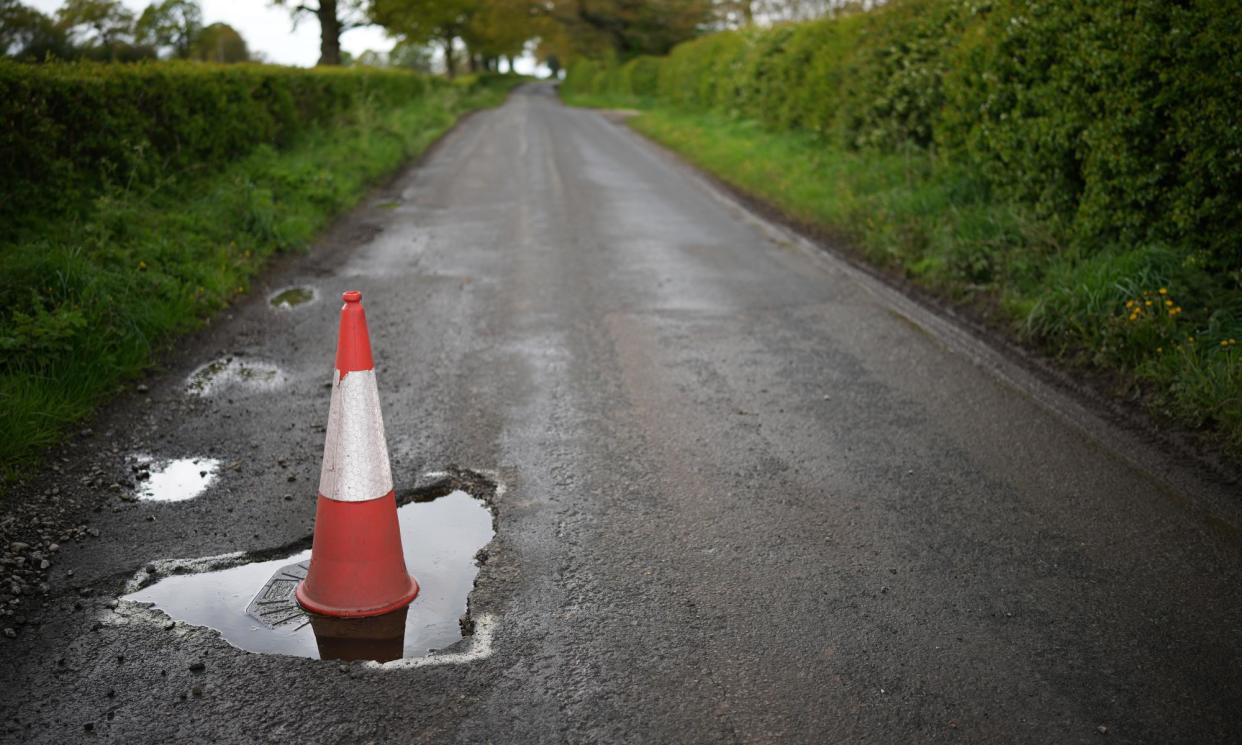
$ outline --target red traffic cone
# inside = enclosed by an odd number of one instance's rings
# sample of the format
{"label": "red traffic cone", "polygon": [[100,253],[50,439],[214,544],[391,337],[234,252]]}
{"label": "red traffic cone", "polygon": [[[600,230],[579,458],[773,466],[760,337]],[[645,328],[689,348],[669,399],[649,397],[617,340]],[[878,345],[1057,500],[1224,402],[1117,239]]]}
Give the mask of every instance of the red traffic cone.
{"label": "red traffic cone", "polygon": [[299,605],[312,613],[337,617],[359,617],[379,615],[407,606],[419,592],[419,585],[406,571],[367,325],[359,291],[344,292],[334,379],[319,490],[311,560],[307,576],[294,591]]}

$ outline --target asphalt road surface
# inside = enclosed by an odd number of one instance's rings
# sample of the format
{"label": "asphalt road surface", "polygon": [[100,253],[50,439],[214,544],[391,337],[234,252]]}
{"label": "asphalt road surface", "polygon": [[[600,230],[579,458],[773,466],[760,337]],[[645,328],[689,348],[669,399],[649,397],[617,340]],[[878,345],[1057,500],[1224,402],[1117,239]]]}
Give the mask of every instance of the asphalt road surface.
{"label": "asphalt road surface", "polygon": [[[99,510],[82,517],[100,535],[62,548],[51,571],[52,605],[14,640],[0,638],[0,722],[6,742],[115,742],[872,743],[1237,742],[1242,733],[1242,512],[1236,486],[1214,482],[1122,429],[947,319],[749,211],[611,116],[562,107],[548,87],[528,86],[499,108],[470,117],[429,155],[335,226],[310,254],[281,260],[253,294],[169,356],[144,393],[125,394],[42,480],[75,491],[94,469],[123,474],[126,455],[211,456],[228,465],[206,494],[185,503],[129,504],[102,490]],[[505,488],[495,502],[497,534],[470,601],[473,615],[492,618],[490,647],[400,671],[238,651],[209,631],[137,622],[110,609],[129,577],[150,562],[274,548],[306,538],[313,515],[341,290],[363,290],[398,490],[450,464],[493,472]],[[203,398],[186,394],[185,377],[199,365],[227,354],[278,365],[286,382],[274,390],[225,389]],[[292,284],[315,288],[320,299],[288,311],[271,308],[266,293]]]}

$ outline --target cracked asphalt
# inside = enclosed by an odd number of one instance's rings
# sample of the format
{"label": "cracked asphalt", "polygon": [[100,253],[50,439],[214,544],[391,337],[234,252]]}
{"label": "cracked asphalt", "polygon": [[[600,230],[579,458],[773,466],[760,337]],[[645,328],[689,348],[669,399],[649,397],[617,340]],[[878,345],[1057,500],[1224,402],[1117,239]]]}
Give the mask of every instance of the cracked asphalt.
{"label": "cracked asphalt", "polygon": [[[0,730],[6,742],[891,743],[1233,743],[1242,731],[1242,511],[1237,489],[1106,420],[1073,393],[1056,387],[951,320],[762,218],[604,113],[563,108],[547,85],[520,88],[503,107],[471,116],[428,155],[338,223],[307,255],[282,258],[249,296],[178,347],[137,391],[121,396],[18,497],[72,500],[80,527],[50,561],[46,602],[28,592],[6,602],[29,617],[13,639],[0,639]],[[497,532],[469,603],[494,620],[485,654],[463,640],[442,663],[397,670],[240,652],[206,629],[153,623],[114,605],[127,580],[150,563],[294,545],[310,533],[341,292],[363,291],[398,491],[452,465],[493,473],[504,488],[494,497]],[[123,501],[131,453],[220,459],[220,477],[201,497],[176,504]],[[228,356],[279,366],[280,388],[219,387],[206,397],[187,392],[186,379],[199,365]],[[274,309],[266,298],[290,285],[314,288],[319,298],[291,309]]]}

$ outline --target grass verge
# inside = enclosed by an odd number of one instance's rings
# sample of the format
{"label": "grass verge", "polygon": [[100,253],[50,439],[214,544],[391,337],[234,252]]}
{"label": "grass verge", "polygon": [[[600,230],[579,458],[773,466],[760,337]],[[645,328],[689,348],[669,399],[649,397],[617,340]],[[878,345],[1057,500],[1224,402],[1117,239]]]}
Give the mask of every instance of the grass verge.
{"label": "grass verge", "polygon": [[[1061,359],[1071,367],[1105,373],[1119,395],[1143,397],[1158,422],[1201,431],[1236,458],[1242,451],[1242,275],[1214,275],[1173,247],[1156,244],[1075,247],[1059,244],[1057,228],[1019,206],[996,200],[978,176],[923,150],[893,153],[840,150],[807,133],[767,131],[756,123],[716,114],[649,106],[629,124],[725,182],[772,205],[798,221],[843,235],[868,262],[896,271],[943,296],[977,308],[1021,340]],[[643,101],[592,95],[567,97],[570,104],[633,108]]]}
{"label": "grass verge", "polygon": [[[0,275],[7,296],[19,298],[0,334],[0,410],[0,473],[7,482],[23,471],[74,422],[91,413],[98,404],[152,362],[152,354],[176,335],[190,330],[241,293],[274,253],[301,249],[338,214],[356,204],[370,186],[425,149],[467,111],[499,104],[516,80],[499,79],[473,85],[443,86],[395,108],[361,104],[343,115],[335,125],[312,130],[281,151],[264,144],[224,170],[210,174],[176,173],[154,183],[112,189],[95,199],[88,210],[73,220],[26,221],[19,233],[0,236]],[[21,308],[23,294],[31,301]]]}

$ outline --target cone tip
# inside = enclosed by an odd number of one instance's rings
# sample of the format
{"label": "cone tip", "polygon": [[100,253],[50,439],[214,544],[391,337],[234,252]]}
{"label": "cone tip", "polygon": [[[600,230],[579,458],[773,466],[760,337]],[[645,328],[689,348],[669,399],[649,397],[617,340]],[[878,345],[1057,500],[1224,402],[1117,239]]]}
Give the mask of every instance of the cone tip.
{"label": "cone tip", "polygon": [[360,291],[352,290],[343,293],[342,298],[345,303],[358,303],[362,300],[362,295]]}

